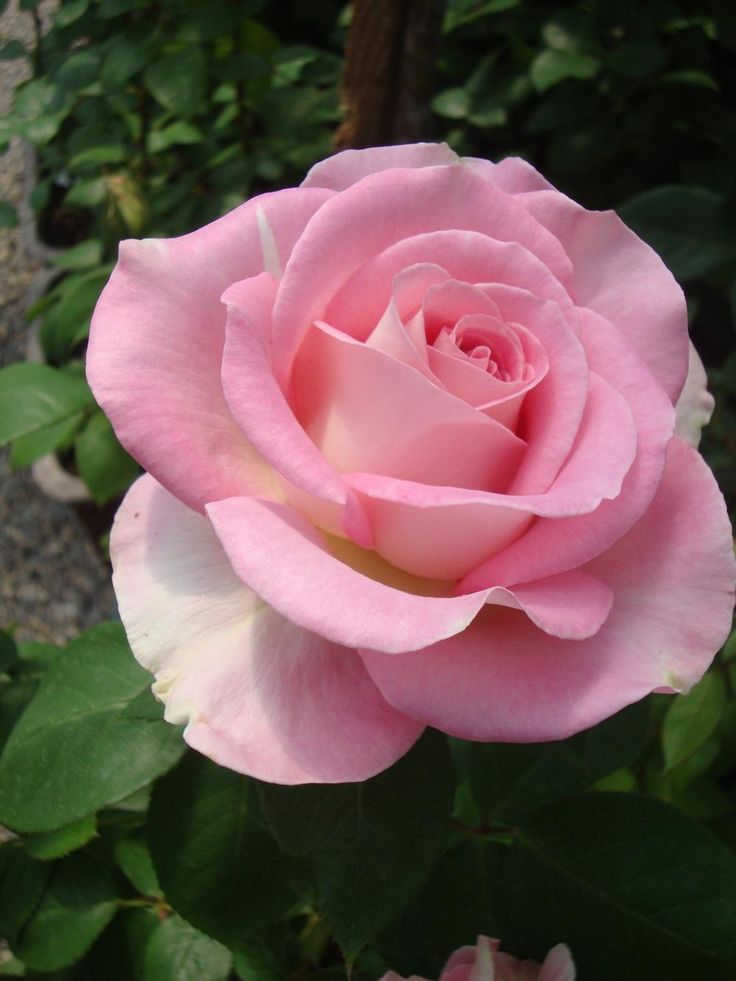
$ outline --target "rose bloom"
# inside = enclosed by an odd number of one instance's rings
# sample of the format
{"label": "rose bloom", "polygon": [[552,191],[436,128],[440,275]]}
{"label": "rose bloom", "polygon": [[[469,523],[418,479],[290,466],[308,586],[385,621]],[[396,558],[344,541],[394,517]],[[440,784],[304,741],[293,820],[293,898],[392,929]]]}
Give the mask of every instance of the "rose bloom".
{"label": "rose bloom", "polygon": [[[520,960],[499,950],[499,941],[479,935],[476,946],[465,946],[454,952],[442,970],[439,981],[575,981],[576,969],[569,950],[563,943],[552,948],[541,965],[531,960]],[[427,981],[415,974],[406,980],[391,970],[380,981]]]}
{"label": "rose bloom", "polygon": [[169,240],[127,241],[94,313],[88,357],[89,382],[122,443],[148,472],[129,490],[112,530],[111,552],[120,613],[136,659],[156,676],[154,691],[191,746],[225,766],[272,782],[355,782],[374,775],[406,753],[426,725],[470,740],[535,741],[561,739],[598,722],[652,691],[686,691],[701,677],[730,628],[734,564],[726,508],[711,474],[692,445],[712,408],[702,366],[689,346],[683,294],[657,255],[610,212],[588,212],[563,195],[523,160],[461,160],[445,145],[422,144],[343,152],[315,166],[301,187],[258,196],[196,232]]}

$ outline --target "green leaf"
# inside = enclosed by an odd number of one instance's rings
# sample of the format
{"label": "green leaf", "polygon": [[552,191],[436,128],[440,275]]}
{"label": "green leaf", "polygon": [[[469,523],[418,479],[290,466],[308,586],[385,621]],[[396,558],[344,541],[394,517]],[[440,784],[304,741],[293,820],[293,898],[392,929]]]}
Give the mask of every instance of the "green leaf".
{"label": "green leaf", "polygon": [[0,230],[10,229],[18,226],[18,215],[16,209],[10,202],[4,201],[0,201]]}
{"label": "green leaf", "polygon": [[232,964],[232,955],[225,947],[198,931],[177,915],[168,916],[153,932],[146,947],[144,963],[144,981],[227,981]]}
{"label": "green leaf", "polygon": [[114,164],[124,162],[128,155],[128,151],[122,143],[116,142],[111,142],[87,148],[73,155],[69,161],[69,166],[72,170],[88,168],[95,168],[107,164]]}
{"label": "green leaf", "polygon": [[18,661],[18,652],[17,647],[13,638],[10,634],[0,629],[0,673],[6,671]]}
{"label": "green leaf", "polygon": [[43,78],[35,78],[21,85],[16,91],[13,115],[18,132],[34,143],[40,145],[46,143],[55,136],[71,107],[70,98],[62,89]]}
{"label": "green leaf", "polygon": [[4,959],[0,964],[0,976],[7,977],[24,977],[27,973],[26,966],[11,954],[8,959]]}
{"label": "green leaf", "polygon": [[54,18],[54,27],[66,27],[72,24],[82,16],[89,6],[89,0],[66,0],[55,13]]}
{"label": "green leaf", "polygon": [[122,870],[133,885],[141,894],[149,896],[158,896],[162,894],[148,848],[142,836],[135,835],[130,837],[121,839],[115,846],[115,859]]}
{"label": "green leaf", "polygon": [[100,263],[102,256],[102,244],[99,240],[88,239],[64,251],[53,258],[53,264],[60,268],[70,270],[85,270]]}
{"label": "green leaf", "polygon": [[24,847],[31,856],[41,860],[57,859],[65,856],[88,843],[97,833],[97,823],[95,815],[88,815],[56,830],[26,837],[24,841]]}
{"label": "green leaf", "polygon": [[109,276],[110,266],[105,265],[100,267],[73,273],[64,278],[54,292],[54,301],[44,313],[41,332],[41,340],[47,358],[59,362],[69,357],[77,345],[87,337],[94,307]]}
{"label": "green leaf", "polygon": [[668,804],[632,794],[593,794],[553,805],[521,830],[511,850],[503,881],[494,894],[494,905],[507,926],[504,936],[510,941],[515,928],[523,932],[525,953],[540,960],[551,946],[563,940],[572,950],[581,977],[601,981],[652,981],[655,977],[675,981],[719,981],[736,975],[736,934],[732,928],[736,914],[736,859],[715,837]]}
{"label": "green leaf", "polygon": [[129,650],[121,624],[110,623],[94,628],[73,641],[63,654],[51,661],[38,692],[11,734],[0,762],[0,821],[15,830],[28,832],[53,830],[124,798],[170,768],[184,749],[179,729],[162,721],[159,708],[149,690],[151,676],[138,665]]}
{"label": "green leaf", "polygon": [[288,975],[288,963],[291,955],[296,953],[290,949],[296,946],[293,938],[287,934],[283,923],[272,929],[281,933],[276,943],[269,943],[270,938],[266,931],[261,930],[255,935],[242,942],[234,953],[234,968],[237,975],[243,981],[283,981]]}
{"label": "green leaf", "polygon": [[12,942],[35,907],[44,889],[48,876],[48,867],[30,857],[23,851],[18,842],[6,842],[0,845],[0,937]]}
{"label": "green leaf", "polygon": [[88,207],[93,207],[101,203],[105,197],[105,182],[103,177],[95,177],[75,182],[65,196],[65,203],[73,206]]}
{"label": "green leaf", "polygon": [[112,876],[103,866],[86,855],[80,854],[62,860],[56,865],[49,885],[37,909],[25,925],[13,947],[14,954],[32,969],[40,971],[54,971],[73,963],[83,955],[112,918],[116,910],[117,894]]}
{"label": "green leaf", "polygon": [[152,95],[166,109],[178,116],[187,117],[199,111],[203,103],[205,88],[205,62],[201,47],[188,47],[165,55],[149,66],[145,73],[145,82]]}
{"label": "green leaf", "polygon": [[731,223],[727,217],[724,197],[704,188],[681,185],[664,185],[635,196],[618,209],[619,216],[660,255],[675,276],[683,282],[708,274],[736,257],[736,247]]}
{"label": "green leaf", "polygon": [[705,72],[694,69],[682,69],[664,74],[661,78],[661,82],[691,85],[708,89],[712,91],[719,91],[719,86],[713,77]]}
{"label": "green leaf", "polygon": [[184,120],[179,120],[160,130],[154,130],[150,132],[147,141],[147,150],[151,153],[157,153],[173,145],[186,145],[195,144],[203,141],[204,137],[202,133],[198,128]]}
{"label": "green leaf", "polygon": [[95,412],[75,442],[75,457],[78,471],[96,502],[101,504],[124,492],[141,471],[134,459],[130,457],[120,445],[108,420],[102,412]]}
{"label": "green leaf", "polygon": [[18,40],[13,39],[0,44],[0,60],[13,60],[27,55],[26,47]]}
{"label": "green leaf", "polygon": [[674,696],[663,722],[662,731],[662,741],[665,769],[670,770],[688,758],[706,743],[718,725],[726,700],[725,686],[722,675],[710,671],[688,694]]}
{"label": "green leaf", "polygon": [[149,812],[148,833],[152,858],[161,885],[168,900],[192,925],[233,949],[248,940],[249,931],[282,917],[296,898],[292,885],[293,867],[279,851],[274,841],[256,820],[257,806],[254,783],[233,771],[216,766],[204,757],[189,753],[174,770],[155,785]]}
{"label": "green leaf", "polygon": [[57,425],[93,403],[93,397],[84,379],[42,364],[23,363],[11,365],[0,370],[0,447],[20,437]]}
{"label": "green leaf", "polygon": [[431,105],[434,112],[443,117],[453,119],[464,119],[468,114],[471,107],[471,102],[469,94],[465,88],[458,87],[456,88],[448,89],[438,94],[432,101]]}
{"label": "green leaf", "polygon": [[610,69],[618,74],[633,78],[639,78],[654,75],[660,71],[665,62],[664,54],[660,45],[654,41],[632,38],[622,42],[609,53],[607,60],[607,64]]}
{"label": "green leaf", "polygon": [[10,460],[11,468],[16,469],[27,466],[42,456],[57,449],[65,449],[70,446],[76,434],[86,418],[86,412],[81,412],[71,416],[57,424],[19,438],[12,442],[10,452]]}
{"label": "green leaf", "polygon": [[349,964],[353,961],[364,944],[405,907],[430,871],[452,810],[455,780],[445,737],[429,730],[410,751],[390,769],[360,784],[287,786],[261,784],[261,794],[266,816],[283,848],[307,861],[317,886],[318,905],[332,923],[337,940]]}
{"label": "green leaf", "polygon": [[644,701],[627,708],[612,718],[591,729],[563,741],[538,744],[501,744],[459,743],[455,748],[468,775],[475,800],[482,816],[486,820],[514,823],[524,819],[541,807],[588,789],[596,781],[630,763],[639,755],[646,743],[649,719],[649,703]]}
{"label": "green leaf", "polygon": [[485,2],[478,2],[478,0],[450,0],[447,6],[443,28],[444,33],[448,33],[460,26],[464,25],[485,17],[512,9],[520,5],[521,0],[485,0]]}
{"label": "green leaf", "polygon": [[537,56],[532,64],[530,71],[530,76],[533,86],[540,92],[546,91],[564,79],[572,78],[585,80],[594,77],[600,67],[600,62],[595,58],[585,55],[575,54],[568,51],[558,50],[546,50]]}
{"label": "green leaf", "polygon": [[106,52],[100,74],[100,81],[106,88],[115,91],[119,90],[123,84],[144,68],[151,58],[156,46],[156,40],[147,29],[143,34],[133,31],[123,34],[116,34],[111,39],[112,43]]}
{"label": "green leaf", "polygon": [[419,972],[428,977],[438,977],[449,953],[479,934],[501,935],[501,927],[493,914],[490,897],[497,888],[498,864],[499,857],[505,857],[506,847],[477,837],[459,843],[448,849],[441,857],[418,895],[408,908],[377,941],[377,946],[393,969],[407,975]]}
{"label": "green leaf", "polygon": [[75,93],[90,86],[98,79],[101,63],[99,55],[92,51],[84,50],[67,55],[61,64],[55,78],[56,83],[66,90]]}
{"label": "green leaf", "polygon": [[577,55],[594,55],[598,53],[598,45],[595,35],[594,22],[590,15],[580,10],[560,10],[547,19],[542,28],[542,36],[549,49]]}

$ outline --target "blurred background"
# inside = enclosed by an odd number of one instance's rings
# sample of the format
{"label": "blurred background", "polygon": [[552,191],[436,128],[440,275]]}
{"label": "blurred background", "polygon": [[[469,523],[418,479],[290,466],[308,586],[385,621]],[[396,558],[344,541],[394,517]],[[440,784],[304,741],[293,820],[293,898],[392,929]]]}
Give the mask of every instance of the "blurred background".
{"label": "blurred background", "polygon": [[59,3],[15,0],[0,15],[0,364],[29,363],[4,404],[0,441],[7,446],[0,473],[0,623],[17,627],[18,638],[60,642],[114,612],[105,554],[106,530],[122,493],[138,472],[94,404],[83,380],[83,356],[91,311],[113,264],[120,238],[178,235],[212,220],[255,193],[299,183],[310,165],[339,147],[444,139],[459,153],[497,159],[509,155],[525,156],[556,186],[589,208],[614,208],[663,258],[686,291],[693,338],[707,366],[718,407],[702,448],[732,506],[736,489],[736,6],[729,0],[585,0],[563,3],[540,0],[359,0],[353,6],[334,0],[63,0]]}

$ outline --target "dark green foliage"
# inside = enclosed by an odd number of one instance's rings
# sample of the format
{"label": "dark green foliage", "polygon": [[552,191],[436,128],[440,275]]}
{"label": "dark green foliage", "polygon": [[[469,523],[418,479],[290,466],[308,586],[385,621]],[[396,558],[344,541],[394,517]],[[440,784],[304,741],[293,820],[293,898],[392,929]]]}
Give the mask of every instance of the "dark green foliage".
{"label": "dark green foliage", "polygon": [[[178,235],[215,219],[256,192],[298,183],[312,164],[329,152],[329,139],[339,118],[337,90],[343,29],[337,27],[340,4],[325,4],[296,42],[289,36],[289,25],[305,18],[296,4],[194,0],[64,0],[42,38],[33,78],[18,85],[12,110],[0,123],[0,153],[15,133],[35,145],[40,179],[30,198],[43,239],[64,250],[55,261],[62,275],[32,312],[41,318],[40,338],[48,364],[75,372],[84,407],[93,401],[80,372],[92,311],[116,258],[121,238]],[[0,416],[4,397],[19,404],[15,414],[32,420],[43,414],[43,427],[0,435],[3,443],[10,441],[12,466],[26,466],[47,452],[67,453],[98,505],[121,495],[139,472],[101,416],[69,411],[69,397],[53,419],[43,393],[59,385],[23,377],[21,390],[10,375],[0,378]],[[0,201],[0,231],[17,223],[15,209]],[[0,45],[0,60],[25,55],[16,41]]]}
{"label": "dark green foliage", "polygon": [[368,940],[403,909],[431,869],[451,812],[454,780],[445,738],[434,732],[427,733],[404,758],[387,771],[363,783],[293,788],[262,784],[261,791],[266,817],[282,847],[289,853],[306,861],[315,884],[318,905],[328,918],[349,964]]}

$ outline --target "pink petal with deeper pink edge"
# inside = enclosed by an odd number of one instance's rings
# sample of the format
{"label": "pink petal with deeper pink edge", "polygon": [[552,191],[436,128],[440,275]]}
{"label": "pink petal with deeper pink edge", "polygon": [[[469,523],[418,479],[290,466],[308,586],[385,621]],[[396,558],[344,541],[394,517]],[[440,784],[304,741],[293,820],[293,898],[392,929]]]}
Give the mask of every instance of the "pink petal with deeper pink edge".
{"label": "pink petal with deeper pink edge", "polygon": [[265,268],[257,212],[261,208],[282,262],[287,258],[309,219],[332,194],[320,189],[278,191],[255,198],[204,228],[179,238],[122,242],[118,264],[99,300],[93,317],[87,359],[87,375],[96,398],[109,417],[122,444],[149,471],[184,502],[200,510],[207,500],[238,493],[272,493],[268,469],[232,419],[221,390],[220,369],[224,338],[225,311],[220,302],[221,292],[233,282],[260,273]]}
{"label": "pink petal with deeper pink edge", "polygon": [[728,519],[723,499],[707,466],[688,445],[674,437],[670,445],[664,476],[649,511],[622,540],[583,570],[606,583],[614,592],[614,605],[608,620],[595,636],[585,641],[561,641],[538,631],[528,619],[515,612],[496,608],[483,611],[463,633],[424,650],[393,657],[364,651],[366,665],[387,699],[400,711],[455,736],[486,741],[541,741],[564,738],[595,724],[652,691],[666,686],[686,690],[699,680],[729,632],[733,607],[734,562]]}
{"label": "pink petal with deeper pink edge", "polygon": [[[608,592],[597,583],[563,577],[544,583],[522,584],[511,591],[501,587],[464,595],[421,595],[388,585],[356,570],[331,554],[323,537],[303,517],[284,505],[242,497],[209,504],[206,511],[238,577],[279,613],[297,625],[347,647],[366,647],[394,654],[420,648],[463,631],[486,603],[514,604],[546,630],[587,635],[596,631],[609,613]],[[577,599],[580,589],[584,589],[587,608],[581,612]],[[371,553],[362,556],[371,569]],[[431,587],[442,587],[441,583],[427,583]],[[569,597],[576,601],[565,609]]]}
{"label": "pink petal with deeper pink edge", "polygon": [[323,319],[356,338],[364,340],[381,317],[391,297],[392,285],[396,275],[408,267],[420,263],[433,263],[445,269],[451,278],[466,284],[499,283],[525,290],[541,300],[552,300],[558,305],[571,329],[577,329],[577,314],[567,291],[550,269],[528,249],[518,243],[500,241],[476,231],[444,230],[424,234],[420,233],[391,245],[378,255],[367,258],[329,300]]}
{"label": "pink petal with deeper pink edge", "polygon": [[347,475],[346,480],[355,490],[372,529],[373,548],[388,561],[412,574],[443,580],[458,580],[512,542],[528,528],[534,518],[528,511],[505,508],[502,495],[496,495],[494,502],[444,504],[442,489],[437,489],[437,504],[423,503],[425,488],[419,484],[410,485],[412,493],[408,499],[399,496],[397,482],[384,480],[378,476]]}
{"label": "pink petal with deeper pink edge", "polygon": [[[541,382],[548,372],[549,364],[546,352],[540,342],[521,325],[516,324],[506,329],[513,330],[523,347],[525,364],[531,369],[531,377],[505,381],[474,365],[470,360],[438,350],[437,346],[428,348],[429,364],[435,376],[448,391],[477,408],[486,415],[514,431],[524,399],[525,394]],[[468,315],[460,319],[460,325],[476,322],[482,326],[482,321],[474,319],[480,315]]]}
{"label": "pink petal with deeper pink edge", "polygon": [[703,364],[692,342],[689,344],[689,363],[687,379],[676,405],[676,433],[697,449],[701,436],[701,430],[709,423],[715,407],[715,400],[707,388],[708,380]]}
{"label": "pink petal with deeper pink edge", "polygon": [[222,297],[228,308],[226,340],[222,363],[222,385],[231,411],[238,424],[275,470],[295,486],[316,497],[342,506],[346,504],[349,492],[344,482],[304,431],[275,380],[271,369],[270,326],[276,282],[266,273],[260,276],[231,285]]}
{"label": "pink petal with deeper pink edge", "polygon": [[428,289],[421,305],[424,330],[428,341],[432,343],[443,326],[453,326],[463,317],[469,314],[483,314],[497,318],[501,316],[497,306],[491,299],[486,291],[473,284],[450,278],[445,271],[444,282],[439,282]]}
{"label": "pink petal with deeper pink edge", "polygon": [[304,429],[337,472],[365,471],[437,485],[503,490],[515,474],[526,445],[499,423],[482,415],[423,376],[418,371],[321,323],[314,324],[305,340],[295,365],[292,383],[296,413]]}
{"label": "pink petal with deeper pink edge", "polygon": [[558,304],[540,299],[521,289],[501,284],[488,284],[483,288],[499,309],[501,317],[506,321],[523,325],[542,346],[548,366],[545,377],[526,394],[524,401],[524,432],[528,434],[528,449],[510,490],[516,494],[539,493],[548,489],[559,472],[573,445],[579,430],[588,394],[588,366],[584,350],[578,338],[568,326]]}
{"label": "pink petal with deeper pink edge", "polygon": [[385,312],[365,341],[366,345],[414,368],[429,378],[434,378],[428,366],[427,344],[422,324],[415,330],[407,330],[407,324],[421,307],[426,292],[435,284],[447,280],[447,273],[435,264],[421,263],[409,267],[395,277],[392,288],[392,297]]}
{"label": "pink petal with deeper pink edge", "polygon": [[301,187],[322,187],[340,191],[377,172],[397,168],[420,168],[458,164],[461,160],[446,144],[423,143],[345,150],[313,165]]}
{"label": "pink petal with deeper pink edge", "polygon": [[422,726],[395,712],[380,695],[354,650],[344,649],[295,626],[266,606],[235,576],[209,522],[173,498],[148,475],[132,486],[115,520],[111,540],[115,587],[121,614],[133,651],[140,662],[158,677],[154,690],[165,703],[167,720],[186,724],[185,740],[218,763],[260,779],[284,783],[361,781],[381,771],[403,755],[420,735]]}
{"label": "pink petal with deeper pink edge", "polygon": [[[482,582],[482,589],[511,580],[491,580],[485,568],[500,560],[535,530],[536,525],[519,538],[533,515],[559,518],[593,512],[604,499],[616,499],[636,453],[637,434],[627,402],[597,375],[591,373],[589,396],[575,447],[551,488],[545,494],[519,495],[474,491],[464,487],[437,486],[370,473],[344,474],[345,482],[355,491],[372,530],[373,547],[389,562],[413,574],[441,578],[454,578],[464,575],[463,590],[472,593],[469,583]],[[513,582],[544,576],[524,576],[523,571]],[[611,431],[618,434],[615,440],[610,439]]]}
{"label": "pink petal with deeper pink edge", "polygon": [[[278,380],[285,385],[304,334],[313,320],[322,319],[329,301],[359,267],[398,241],[433,230],[466,229],[493,235],[497,240],[521,244],[558,278],[567,279],[571,272],[567,258],[556,239],[510,197],[459,165],[411,170],[388,170],[370,175],[334,197],[319,210],[301,236],[286,265],[274,313],[273,340],[278,359],[275,365]],[[386,296],[376,317],[367,326],[370,331],[386,307]]]}
{"label": "pink petal with deeper pink edge", "polygon": [[512,194],[544,190],[556,190],[531,164],[520,158],[510,157],[495,163],[482,158],[466,157],[461,159],[465,166],[497,187],[507,193]]}
{"label": "pink petal with deeper pink edge", "polygon": [[616,498],[602,503],[593,513],[537,523],[521,538],[466,577],[462,586],[470,591],[495,583],[511,584],[526,577],[541,577],[577,567],[598,555],[617,541],[645,511],[656,492],[664,466],[665,452],[674,428],[674,411],[668,397],[658,384],[647,367],[613,325],[588,310],[581,310],[583,339],[591,367],[621,391],[634,417],[638,435],[637,455]]}
{"label": "pink petal with deeper pink edge", "polygon": [[681,289],[658,255],[629,229],[613,211],[589,212],[557,191],[536,191],[517,197],[531,213],[560,240],[574,267],[572,294],[578,305],[588,307],[616,325],[647,365],[674,403],[683,388],[688,368],[688,336],[685,300]]}

